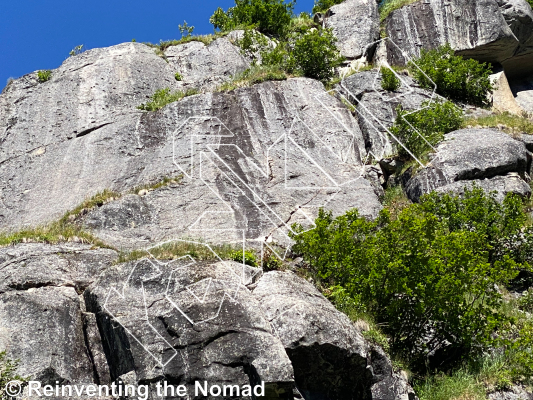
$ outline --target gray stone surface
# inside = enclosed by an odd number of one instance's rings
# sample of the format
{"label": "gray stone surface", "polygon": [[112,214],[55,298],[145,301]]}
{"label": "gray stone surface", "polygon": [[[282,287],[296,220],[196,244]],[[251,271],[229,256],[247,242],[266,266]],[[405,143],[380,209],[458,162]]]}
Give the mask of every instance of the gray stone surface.
{"label": "gray stone surface", "polygon": [[93,364],[85,343],[86,337],[82,317],[83,307],[79,295],[95,276],[111,263],[116,256],[115,252],[103,249],[91,250],[87,245],[70,245],[52,246],[40,244],[24,244],[0,249],[0,349],[5,350],[10,358],[20,360],[18,374],[55,385],[56,381],[67,383],[80,384],[94,382]]}
{"label": "gray stone surface", "polygon": [[192,41],[188,43],[169,47],[165,51],[165,55],[173,69],[180,73],[183,79],[181,82],[187,89],[191,87],[208,90],[212,90],[235,75],[245,70],[250,67],[250,60],[242,55],[239,48],[233,44],[228,38],[223,37],[215,40],[207,46],[203,43],[198,41]]}
{"label": "gray stone surface", "polygon": [[342,55],[351,60],[360,58],[364,56],[370,61],[376,46],[366,47],[379,39],[379,20],[378,5],[376,1],[372,0],[346,0],[339,4],[331,7],[326,14],[325,20],[325,27],[332,28],[334,34],[338,40],[337,45]]}
{"label": "gray stone surface", "polygon": [[[127,192],[134,187],[188,171],[181,184],[151,193],[142,200],[130,197],[96,212],[86,219],[103,239],[120,248],[143,247],[159,241],[185,236],[207,240],[242,240],[242,229],[250,239],[272,236],[272,240],[283,242],[292,223],[312,220],[319,207],[325,204],[338,214],[351,207],[359,207],[364,215],[374,217],[381,207],[376,192],[366,179],[358,179],[363,172],[362,161],[366,154],[363,138],[356,120],[340,101],[326,93],[322,84],[311,79],[299,78],[281,82],[268,82],[228,93],[208,93],[187,97],[156,112],[141,112],[135,107],[158,87],[177,84],[168,65],[147,46],[136,44],[126,44],[107,49],[98,49],[67,60],[48,83],[38,84],[32,75],[14,82],[1,96],[0,133],[0,229],[14,229],[46,223],[60,217],[86,199],[105,189]],[[100,91],[97,85],[100,72],[106,82],[121,82],[113,53],[125,70],[125,82]],[[99,128],[75,138],[73,124],[88,118]],[[136,88],[136,81],[127,76],[153,77],[141,90]],[[91,69],[88,87],[80,75],[86,68]],[[121,99],[116,105],[108,95],[109,91]],[[102,115],[89,114],[92,103]],[[142,59],[140,72],[136,68],[136,56]],[[32,91],[23,85],[29,81],[34,82]],[[93,60],[100,68],[89,65]]]}
{"label": "gray stone surface", "polygon": [[305,399],[337,399],[341,400],[354,399],[407,399],[412,390],[404,378],[394,372],[390,361],[380,349],[370,347],[347,316],[337,311],[333,305],[321,295],[313,285],[291,272],[273,271],[265,274],[259,281],[253,293],[285,348],[294,368],[295,380],[298,389]]}
{"label": "gray stone surface", "polygon": [[529,400],[533,399],[533,395],[530,390],[526,390],[526,389],[520,386],[515,385],[509,389],[502,391],[493,392],[488,395],[488,400]]}
{"label": "gray stone surface", "polygon": [[[494,129],[463,129],[447,134],[445,140],[437,146],[437,151],[431,163],[409,180],[406,186],[406,193],[411,200],[418,201],[419,197],[436,189],[459,181],[491,178],[511,172],[515,172],[523,176],[527,168],[527,151],[525,145],[502,132]],[[524,186],[520,183],[516,183],[513,178],[509,179],[480,182],[480,185],[489,187],[494,185],[495,190],[501,188],[521,191]],[[451,188],[457,191],[457,183]]]}
{"label": "gray stone surface", "polygon": [[336,87],[345,98],[355,105],[359,124],[364,137],[366,150],[373,153],[374,157],[380,159],[394,153],[398,144],[395,139],[386,131],[393,125],[397,115],[396,108],[400,105],[407,110],[415,110],[420,109],[423,102],[441,97],[434,95],[432,91],[420,88],[412,78],[403,74],[399,75],[402,82],[400,87],[394,92],[383,90],[381,86],[381,73],[377,69],[353,74]]}
{"label": "gray stone surface", "polygon": [[[459,54],[480,60],[503,64],[508,76],[519,74],[531,68],[531,41],[533,37],[531,27],[533,13],[525,0],[431,0],[420,1],[393,11],[386,20],[386,29],[389,37],[405,52],[411,57],[418,56],[421,48],[432,49],[447,43]],[[388,44],[388,59],[391,64],[405,64],[405,57],[393,45]]]}
{"label": "gray stone surface", "polygon": [[463,195],[465,188],[471,190],[474,185],[481,188],[487,193],[496,192],[496,199],[501,202],[502,202],[506,194],[511,193],[517,194],[523,198],[528,198],[531,194],[531,188],[517,173],[510,173],[503,176],[496,176],[492,178],[481,179],[454,182],[437,188],[436,191],[443,193],[451,193],[455,195]]}
{"label": "gray stone surface", "polygon": [[251,268],[243,272],[243,265],[234,262],[192,264],[189,258],[166,263],[146,260],[137,261],[108,269],[84,295],[88,311],[95,313],[97,322],[102,336],[112,379],[134,371],[136,380],[153,382],[165,380],[188,385],[191,394],[194,389],[194,382],[207,380],[211,384],[253,385],[264,381],[268,399],[291,399],[294,384],[292,366],[279,339],[274,335],[270,325],[263,315],[258,302],[244,284],[253,282],[253,276],[259,272]]}

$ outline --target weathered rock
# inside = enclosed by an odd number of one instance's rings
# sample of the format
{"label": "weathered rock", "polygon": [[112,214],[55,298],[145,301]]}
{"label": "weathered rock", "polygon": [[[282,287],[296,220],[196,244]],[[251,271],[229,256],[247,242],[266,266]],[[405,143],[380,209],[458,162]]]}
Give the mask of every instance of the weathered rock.
{"label": "weathered rock", "polygon": [[[0,155],[0,229],[16,229],[22,226],[42,224],[58,218],[87,198],[106,189],[125,192],[136,186],[160,181],[163,177],[184,175],[182,184],[151,192],[142,198],[127,197],[87,216],[86,224],[93,227],[101,237],[119,247],[141,247],[176,237],[188,237],[227,241],[242,240],[244,229],[246,240],[269,237],[278,242],[287,242],[287,233],[293,222],[310,223],[320,206],[327,204],[337,215],[357,206],[365,216],[374,217],[381,207],[372,185],[363,178],[365,151],[362,136],[356,120],[341,102],[326,93],[322,84],[310,79],[298,78],[280,82],[268,82],[228,93],[208,93],[187,97],[156,112],[139,112],[135,107],[145,95],[174,78],[166,63],[144,45],[129,44],[74,57],[54,73],[52,81],[36,86],[35,93],[24,89],[21,83],[34,78],[28,77],[14,83],[0,100],[7,110],[0,118],[4,132]],[[79,76],[86,63],[92,60],[99,65],[120,49],[120,60],[135,59],[127,52],[142,52],[144,66],[155,74],[152,86],[141,91],[133,88],[135,81],[129,80],[124,90],[139,91],[139,96],[119,104],[123,114],[116,115],[105,107],[109,99],[104,92],[93,92],[82,82],[84,104],[79,104],[71,80],[83,82]],[[74,138],[71,125],[92,102],[113,122]],[[56,103],[43,102],[42,96],[51,90]],[[132,71],[136,64],[123,61]],[[97,81],[98,69],[90,78]]]}
{"label": "weathered rock", "polygon": [[488,395],[488,400],[533,400],[533,395],[530,390],[526,390],[526,389],[520,386],[515,385],[512,387],[504,391],[493,392]]}
{"label": "weathered rock", "polygon": [[[495,129],[464,129],[448,133],[443,142],[438,145],[436,154],[430,164],[409,180],[406,186],[406,193],[411,200],[418,201],[421,195],[450,184],[453,191],[459,190],[461,185],[455,182],[469,180],[478,180],[514,172],[524,176],[528,164],[527,151],[524,144]],[[524,192],[524,186],[513,177],[478,182],[485,188],[495,184],[494,189],[502,188],[506,190]]]}
{"label": "weathered rock", "polygon": [[531,194],[531,188],[517,173],[510,173],[503,176],[498,176],[491,178],[471,180],[472,181],[457,181],[437,188],[436,191],[443,193],[450,193],[460,196],[464,194],[465,188],[471,190],[474,185],[482,189],[488,193],[495,191],[497,200],[502,202],[506,194],[511,193],[517,194],[523,198],[528,198]]}
{"label": "weathered rock", "polygon": [[533,21],[533,15],[530,7],[525,0],[455,0],[449,1],[437,0],[420,1],[393,11],[386,20],[386,31],[392,41],[398,45],[401,51],[388,42],[388,59],[391,64],[405,64],[407,60],[402,53],[403,50],[409,57],[418,57],[421,48],[430,49],[449,43],[456,53],[482,61],[502,64],[509,77],[531,69],[532,48],[530,43],[533,36],[530,27]]}
{"label": "weathered rock", "polygon": [[154,382],[166,380],[187,385],[191,394],[194,390],[194,382],[208,381],[210,385],[254,385],[264,381],[268,399],[292,399],[293,369],[280,341],[273,333],[272,328],[261,312],[260,305],[244,285],[253,282],[258,270],[232,262],[194,264],[189,258],[166,263],[148,260],[142,260],[108,269],[85,294],[88,311],[94,312],[103,341],[112,379],[134,371],[136,380]]}
{"label": "weathered rock", "polygon": [[505,73],[503,70],[490,76],[494,86],[492,94],[492,103],[493,109],[502,112],[508,112],[517,115],[521,115],[524,113],[525,109],[520,106],[512,91]]}
{"label": "weathered rock", "polygon": [[228,39],[223,37],[215,40],[208,45],[198,41],[194,41],[184,44],[172,46],[165,50],[165,54],[170,64],[183,78],[182,83],[187,87],[191,87],[212,90],[235,75],[242,72],[250,67],[250,61],[242,55],[239,48],[233,44]]}
{"label": "weathered rock", "polygon": [[388,133],[388,129],[393,125],[397,115],[396,108],[401,105],[404,110],[415,110],[420,109],[423,102],[428,102],[441,96],[434,95],[432,91],[420,88],[411,77],[404,75],[399,75],[402,82],[400,87],[394,92],[386,91],[381,88],[381,74],[377,69],[358,73],[348,77],[336,87],[345,98],[355,105],[360,127],[364,137],[366,150],[372,153],[378,160],[394,153],[398,145],[395,139]]}
{"label": "weathered rock", "polygon": [[378,5],[376,1],[372,0],[346,0],[339,4],[331,7],[326,14],[324,21],[327,28],[332,28],[334,34],[338,40],[337,45],[342,55],[348,59],[352,60],[364,57],[369,61],[372,59],[375,48],[375,43],[379,38],[379,20]]}
{"label": "weathered rock", "polygon": [[509,82],[512,92],[515,97],[516,101],[520,107],[526,111],[529,115],[533,115],[533,77],[524,77],[519,79],[514,79]]}
{"label": "weathered rock", "polygon": [[291,272],[274,271],[265,274],[259,281],[253,293],[271,324],[276,334],[281,340],[293,365],[296,383],[299,391],[306,400],[325,399],[337,400],[358,399],[407,399],[408,394],[413,392],[406,380],[394,373],[390,361],[379,348],[371,348],[347,316],[337,311],[333,305],[323,297],[313,285]]}

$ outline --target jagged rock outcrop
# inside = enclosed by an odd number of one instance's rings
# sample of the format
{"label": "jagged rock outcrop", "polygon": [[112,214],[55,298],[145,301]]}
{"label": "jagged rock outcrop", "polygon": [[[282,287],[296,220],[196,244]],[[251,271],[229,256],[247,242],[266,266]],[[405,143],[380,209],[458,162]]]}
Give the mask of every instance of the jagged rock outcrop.
{"label": "jagged rock outcrop", "polygon": [[508,76],[519,75],[530,71],[533,59],[533,49],[531,42],[533,35],[531,28],[533,21],[533,14],[529,5],[525,0],[455,0],[449,1],[439,0],[417,1],[394,11],[386,19],[386,30],[388,35],[401,50],[390,43],[387,44],[388,59],[391,64],[404,64],[406,60],[401,51],[411,57],[418,56],[421,48],[432,49],[447,43],[460,55],[503,65]]}
{"label": "jagged rock outcrop", "polygon": [[421,196],[436,189],[460,193],[464,187],[475,183],[485,189],[498,190],[500,199],[506,192],[512,192],[525,196],[529,196],[531,192],[529,185],[521,179],[527,178],[528,160],[528,151],[523,143],[498,130],[492,129],[462,129],[445,135],[445,140],[437,146],[435,155],[430,164],[418,172],[407,182],[406,193],[411,200],[418,201]]}
{"label": "jagged rock outcrop", "polygon": [[253,292],[272,327],[284,346],[293,365],[297,388],[306,400],[325,399],[381,399],[415,399],[414,391],[400,374],[394,372],[390,361],[381,349],[369,345],[347,316],[337,311],[331,303],[321,295],[313,285],[291,272],[274,271],[265,274],[259,281]]}
{"label": "jagged rock outcrop", "polygon": [[332,28],[333,33],[338,39],[337,45],[342,55],[348,59],[348,61],[358,59],[362,57],[369,61],[372,59],[375,48],[375,43],[379,38],[379,20],[378,5],[376,1],[372,0],[346,0],[339,4],[332,6],[327,12],[324,19],[324,25],[328,28]]}
{"label": "jagged rock outcrop", "polygon": [[164,53],[169,63],[182,77],[182,82],[185,87],[192,87],[200,89],[212,90],[235,75],[242,72],[251,66],[250,60],[242,55],[239,48],[232,43],[228,38],[223,37],[213,41],[208,45],[198,41],[192,41],[188,43],[169,47]]}
{"label": "jagged rock outcrop", "polygon": [[[135,108],[159,87],[179,84],[173,78],[174,71],[147,46],[133,43],[105,49],[97,49],[72,58],[54,73],[51,81],[39,84],[33,75],[24,77],[12,84],[1,96],[0,126],[3,130],[0,154],[0,229],[12,229],[49,222],[103,189],[127,192],[139,185],[156,182],[165,177],[183,175],[182,183],[149,194],[141,202],[133,197],[123,198],[120,203],[108,205],[115,221],[102,222],[104,208],[99,214],[88,216],[86,226],[94,226],[99,236],[118,247],[141,247],[167,239],[186,236],[211,240],[242,240],[242,229],[248,240],[271,236],[274,241],[287,241],[287,233],[294,222],[310,223],[319,207],[326,204],[336,213],[343,213],[347,208],[358,207],[365,216],[374,217],[381,207],[376,191],[364,177],[363,159],[366,155],[362,135],[356,120],[341,102],[326,93],[322,84],[305,77],[279,82],[268,82],[228,93],[206,93],[187,97],[156,112],[142,112]],[[136,74],[154,78],[137,89]],[[119,96],[123,89],[136,95]],[[137,57],[142,58],[141,68],[137,66]],[[106,84],[99,83],[101,73]],[[121,206],[132,211],[118,211]]]}
{"label": "jagged rock outcrop", "polygon": [[359,125],[364,137],[366,150],[372,153],[373,157],[379,160],[395,152],[398,144],[394,138],[389,134],[388,130],[393,124],[397,115],[396,109],[399,105],[406,110],[416,110],[421,108],[422,104],[441,97],[429,90],[420,88],[412,78],[406,75],[399,75],[402,85],[394,92],[382,90],[381,83],[382,79],[379,70],[375,69],[354,74],[346,78],[335,88],[356,107]]}

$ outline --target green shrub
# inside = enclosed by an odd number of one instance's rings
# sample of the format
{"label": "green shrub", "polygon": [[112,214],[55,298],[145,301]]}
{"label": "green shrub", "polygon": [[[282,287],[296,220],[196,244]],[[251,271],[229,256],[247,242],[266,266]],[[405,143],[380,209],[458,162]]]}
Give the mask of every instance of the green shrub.
{"label": "green shrub", "polygon": [[83,44],[75,47],[70,51],[69,56],[75,56],[82,53],[84,45]]}
{"label": "green shrub", "polygon": [[454,50],[447,44],[435,50],[421,50],[421,56],[410,63],[413,75],[422,87],[433,89],[433,85],[428,77],[436,84],[437,92],[443,96],[449,99],[479,106],[485,106],[489,104],[488,96],[493,89],[493,87],[489,77],[491,73],[491,65],[471,59],[464,59],[463,57],[454,55]]}
{"label": "green shrub", "polygon": [[[6,392],[7,387],[6,386],[9,382],[14,381],[19,381],[23,387],[28,380],[16,374],[16,370],[18,366],[18,362],[11,360],[7,357],[5,350],[0,353],[0,400],[11,400],[12,398]],[[13,390],[17,390],[14,387]]]}
{"label": "green shrub", "polygon": [[285,35],[293,15],[294,1],[286,2],[283,0],[235,0],[235,6],[230,8],[225,12],[219,7],[210,18],[210,23],[217,29],[224,31],[229,31],[235,29],[240,26],[252,26],[257,28],[260,32],[281,37]]}
{"label": "green shrub", "polygon": [[233,252],[231,256],[231,260],[241,263],[243,263],[250,266],[255,267],[257,266],[257,260],[255,255],[253,251],[251,250],[238,250],[234,252]]}
{"label": "green shrub", "polygon": [[268,271],[279,270],[283,266],[283,262],[277,257],[273,251],[268,248],[265,248],[263,252],[261,261],[261,265],[264,271]]}
{"label": "green shrub", "polygon": [[176,72],[174,78],[175,76],[176,81],[182,81],[183,78],[182,77],[180,73],[178,72]]}
{"label": "green shrub", "polygon": [[342,3],[344,0],[315,0],[314,6],[312,10],[312,13],[317,13],[319,12],[324,13],[331,7],[338,4]]}
{"label": "green shrub", "polygon": [[[443,140],[445,134],[461,128],[463,121],[463,112],[450,101],[436,101],[428,106],[428,102],[423,103],[421,110],[414,112],[407,110],[403,110],[400,105],[397,110],[397,116],[394,125],[389,129],[396,137],[414,156],[418,158],[431,149],[431,147],[436,145]],[[398,154],[401,158],[408,159],[411,157],[405,148],[398,144],[397,146]]]}
{"label": "green shrub", "polygon": [[328,82],[334,75],[334,69],[342,64],[344,59],[340,54],[336,46],[337,40],[330,29],[312,29],[303,34],[298,36],[294,43],[294,47],[290,55],[290,60],[291,68],[301,72],[305,76],[319,80],[323,82]]}
{"label": "green shrub", "polygon": [[184,23],[178,25],[179,30],[182,37],[182,38],[186,38],[191,37],[194,30],[194,26],[189,26],[185,20]]}
{"label": "green shrub", "polygon": [[533,288],[529,288],[520,299],[519,302],[519,308],[523,310],[530,313],[533,313]]}
{"label": "green shrub", "polygon": [[185,92],[180,91],[172,92],[168,87],[163,89],[157,90],[147,103],[144,103],[137,107],[138,109],[148,111],[156,111],[162,108],[168,104],[174,102],[178,101],[188,96],[194,95],[200,92],[196,89],[189,89]]}
{"label": "green shrub", "polygon": [[505,286],[524,266],[515,262],[504,245],[509,239],[518,234],[526,219],[521,202],[516,196],[508,195],[502,204],[479,188],[465,191],[463,198],[433,193],[423,197],[420,203],[407,206],[393,219],[385,208],[375,221],[369,221],[354,210],[336,218],[329,212],[320,210],[315,229],[305,232],[298,225],[293,228],[301,234],[291,236],[295,241],[292,252],[302,255],[323,285],[341,286],[361,309],[371,314],[389,336],[391,350],[418,366],[425,366],[427,355],[451,342],[463,357],[476,355],[496,342],[493,334],[511,319],[500,310],[503,299],[498,287]]}
{"label": "green shrub", "polygon": [[381,85],[384,90],[389,91],[395,91],[400,87],[401,83],[400,79],[396,76],[393,70],[389,68],[382,67],[380,70],[382,79]]}
{"label": "green shrub", "polygon": [[52,73],[52,71],[50,70],[39,70],[37,73],[39,82],[42,83],[43,83],[51,79]]}

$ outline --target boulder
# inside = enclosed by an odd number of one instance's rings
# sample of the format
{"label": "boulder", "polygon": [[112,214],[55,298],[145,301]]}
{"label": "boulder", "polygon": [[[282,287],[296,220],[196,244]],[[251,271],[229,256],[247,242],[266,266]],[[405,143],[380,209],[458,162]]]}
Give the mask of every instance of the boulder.
{"label": "boulder", "polygon": [[334,306],[318,292],[313,285],[291,272],[273,271],[262,276],[253,292],[267,318],[281,341],[293,365],[296,384],[299,391],[306,400],[325,399],[337,400],[360,399],[406,399],[414,397],[414,393],[405,379],[393,371],[390,361],[380,348],[370,346],[347,316],[336,310]]}
{"label": "boulder", "polygon": [[188,43],[172,46],[166,49],[164,53],[172,68],[182,76],[182,82],[186,88],[194,87],[200,89],[213,90],[224,82],[230,80],[232,76],[242,72],[251,66],[250,60],[242,55],[239,47],[235,46],[228,38],[222,37],[207,45],[199,41],[192,41]]}
{"label": "boulder", "polygon": [[483,187],[493,190],[503,190],[502,195],[507,190],[528,195],[529,191],[525,187],[520,178],[512,175],[506,177],[502,176],[513,172],[524,178],[528,164],[528,157],[525,145],[502,132],[494,129],[462,129],[445,135],[445,140],[437,146],[435,155],[429,165],[419,171],[407,182],[406,192],[411,201],[418,201],[421,195],[442,187],[452,184],[449,188],[454,192],[460,191],[465,181],[474,181]]}
{"label": "boulder", "polygon": [[390,43],[387,44],[388,59],[391,64],[403,65],[408,61],[404,54],[411,58],[419,56],[421,48],[430,49],[449,43],[458,54],[486,62],[502,64],[508,76],[518,75],[531,69],[531,61],[533,57],[533,48],[531,48],[533,15],[531,8],[525,0],[450,0],[430,0],[416,2],[393,11],[386,19],[386,30],[389,37],[399,48]]}
{"label": "boulder", "polygon": [[381,74],[378,69],[353,74],[342,81],[336,88],[339,92],[343,96],[355,106],[360,127],[364,137],[366,150],[372,153],[373,157],[379,160],[394,153],[399,144],[389,132],[389,128],[393,125],[397,115],[396,109],[399,105],[406,110],[416,110],[421,108],[422,103],[441,97],[436,95],[430,90],[420,88],[412,78],[406,75],[398,74],[402,84],[395,92],[385,91],[381,86]]}
{"label": "boulder", "polygon": [[374,0],[346,0],[341,3],[333,6],[328,10],[324,19],[324,24],[326,28],[332,28],[334,35],[338,38],[337,46],[343,56],[350,60],[358,59],[364,56],[369,62],[372,58],[376,43],[379,39],[379,22],[378,3]]}

